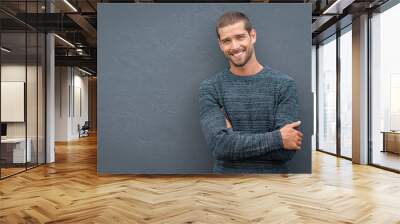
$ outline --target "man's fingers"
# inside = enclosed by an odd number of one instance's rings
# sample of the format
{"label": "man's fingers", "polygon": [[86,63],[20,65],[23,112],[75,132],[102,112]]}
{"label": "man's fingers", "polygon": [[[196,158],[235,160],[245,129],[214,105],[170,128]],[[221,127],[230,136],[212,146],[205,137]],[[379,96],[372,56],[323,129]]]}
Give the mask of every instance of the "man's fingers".
{"label": "man's fingers", "polygon": [[301,147],[301,141],[297,141],[296,144],[297,149],[300,149]]}
{"label": "man's fingers", "polygon": [[303,138],[302,136],[298,136],[298,137],[301,141]]}
{"label": "man's fingers", "polygon": [[296,150],[296,151],[300,149],[302,147],[300,145],[296,144],[295,143],[291,149],[292,150]]}
{"label": "man's fingers", "polygon": [[298,130],[298,126],[299,128],[301,124],[301,121],[297,121],[292,123],[287,124],[282,128],[281,129],[281,134],[283,135],[286,142],[288,142],[283,145],[286,145],[285,149],[290,150],[300,150],[301,148],[302,143],[303,133]]}
{"label": "man's fingers", "polygon": [[302,138],[303,136],[303,135],[300,131],[294,130],[293,130],[296,136]]}
{"label": "man's fingers", "polygon": [[290,127],[295,128],[299,127],[301,125],[301,121],[298,121],[288,124]]}
{"label": "man's fingers", "polygon": [[303,138],[303,134],[300,132],[296,130],[292,129],[290,132],[291,138],[301,138],[302,139]]}
{"label": "man's fingers", "polygon": [[301,144],[303,138],[301,137],[299,138],[298,139],[298,140],[300,143]]}

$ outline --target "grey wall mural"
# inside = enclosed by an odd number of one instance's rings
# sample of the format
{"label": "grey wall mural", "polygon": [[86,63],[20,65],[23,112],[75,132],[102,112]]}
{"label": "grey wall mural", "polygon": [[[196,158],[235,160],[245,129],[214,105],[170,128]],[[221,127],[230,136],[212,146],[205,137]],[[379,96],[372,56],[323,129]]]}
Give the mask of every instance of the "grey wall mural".
{"label": "grey wall mural", "polygon": [[311,5],[307,4],[157,4],[99,4],[98,13],[98,161],[97,168],[99,173],[126,174],[167,174],[212,173],[215,160],[211,150],[206,143],[200,123],[199,86],[202,81],[227,68],[229,64],[219,48],[215,28],[217,20],[224,12],[235,10],[247,14],[257,32],[256,53],[259,62],[292,77],[297,89],[299,112],[298,116],[302,123],[299,129],[304,135],[301,148],[286,165],[290,173],[311,173],[311,137],[313,130],[313,96],[311,92]]}

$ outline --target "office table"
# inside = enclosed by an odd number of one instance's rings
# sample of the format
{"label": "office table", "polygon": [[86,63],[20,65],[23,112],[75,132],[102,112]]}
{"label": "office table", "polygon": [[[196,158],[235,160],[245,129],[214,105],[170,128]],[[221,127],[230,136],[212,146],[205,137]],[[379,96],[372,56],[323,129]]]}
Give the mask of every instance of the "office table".
{"label": "office table", "polygon": [[25,138],[7,138],[5,139],[1,139],[1,146],[2,144],[1,153],[2,159],[6,159],[6,163],[20,163],[31,162],[31,146],[32,142],[30,138],[27,138],[27,150],[25,150]]}
{"label": "office table", "polygon": [[400,154],[400,131],[384,131],[380,133],[383,133],[383,148],[382,152],[390,152]]}

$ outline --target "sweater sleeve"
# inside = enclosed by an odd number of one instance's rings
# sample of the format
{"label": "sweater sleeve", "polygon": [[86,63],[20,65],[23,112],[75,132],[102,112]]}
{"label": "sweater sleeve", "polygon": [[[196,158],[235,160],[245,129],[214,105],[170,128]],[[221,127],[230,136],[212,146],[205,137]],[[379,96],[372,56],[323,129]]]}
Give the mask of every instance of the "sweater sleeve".
{"label": "sweater sleeve", "polygon": [[295,82],[292,78],[281,83],[278,91],[277,104],[275,114],[275,125],[274,129],[276,130],[281,128],[285,125],[299,120],[298,115],[299,108],[298,103],[298,99],[296,87]]}
{"label": "sweater sleeve", "polygon": [[262,156],[270,152],[281,149],[283,148],[280,132],[279,130],[263,133],[246,133],[233,131],[231,128],[226,128],[225,118],[223,113],[221,110],[222,106],[219,100],[218,95],[214,86],[212,83],[207,81],[201,83],[199,91],[200,117],[200,122],[201,128],[208,146],[211,150],[215,158],[219,160],[240,160]]}

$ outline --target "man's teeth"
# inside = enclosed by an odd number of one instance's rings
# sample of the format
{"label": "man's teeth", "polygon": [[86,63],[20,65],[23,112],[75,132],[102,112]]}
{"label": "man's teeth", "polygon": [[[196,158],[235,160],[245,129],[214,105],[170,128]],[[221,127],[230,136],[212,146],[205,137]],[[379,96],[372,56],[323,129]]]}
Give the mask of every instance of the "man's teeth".
{"label": "man's teeth", "polygon": [[243,52],[242,51],[234,54],[232,55],[234,56],[240,56]]}

